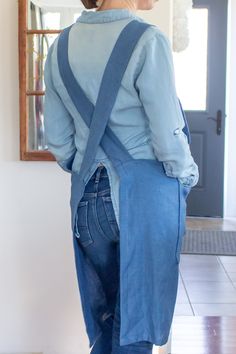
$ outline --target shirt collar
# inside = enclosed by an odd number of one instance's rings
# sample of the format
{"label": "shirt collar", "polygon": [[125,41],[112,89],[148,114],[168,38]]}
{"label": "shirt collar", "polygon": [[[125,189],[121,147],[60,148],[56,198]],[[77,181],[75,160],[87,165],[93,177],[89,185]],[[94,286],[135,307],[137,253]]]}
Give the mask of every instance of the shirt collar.
{"label": "shirt collar", "polygon": [[78,18],[77,18],[76,22],[92,23],[96,23],[109,22],[123,19],[128,18],[137,18],[137,16],[134,12],[130,10],[125,8],[118,9],[114,9],[102,10],[98,11],[90,10],[83,10]]}

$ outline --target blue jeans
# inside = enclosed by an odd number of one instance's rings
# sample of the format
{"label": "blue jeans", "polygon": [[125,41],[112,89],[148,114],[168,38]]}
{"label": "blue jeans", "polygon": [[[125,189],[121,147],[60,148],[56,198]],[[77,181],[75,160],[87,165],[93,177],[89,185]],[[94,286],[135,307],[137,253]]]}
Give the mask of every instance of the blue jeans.
{"label": "blue jeans", "polygon": [[91,354],[132,354],[136,353],[145,354],[152,354],[153,343],[147,341],[143,341],[121,346],[119,344],[120,316],[119,267],[120,256],[119,249],[119,229],[116,221],[110,193],[110,187],[108,175],[105,166],[99,166],[86,185],[84,195],[79,204],[77,218],[77,226],[80,236],[78,240],[87,256],[93,264],[102,283],[107,298],[108,308],[106,319],[101,320],[102,334],[97,340],[91,350]]}

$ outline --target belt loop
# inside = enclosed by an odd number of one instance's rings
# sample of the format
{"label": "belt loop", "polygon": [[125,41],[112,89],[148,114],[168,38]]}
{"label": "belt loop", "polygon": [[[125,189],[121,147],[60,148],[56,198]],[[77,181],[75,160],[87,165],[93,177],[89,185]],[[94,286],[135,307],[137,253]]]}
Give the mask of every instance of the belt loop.
{"label": "belt loop", "polygon": [[97,169],[95,179],[95,183],[98,183],[100,179],[101,171],[103,167],[104,166],[99,166]]}

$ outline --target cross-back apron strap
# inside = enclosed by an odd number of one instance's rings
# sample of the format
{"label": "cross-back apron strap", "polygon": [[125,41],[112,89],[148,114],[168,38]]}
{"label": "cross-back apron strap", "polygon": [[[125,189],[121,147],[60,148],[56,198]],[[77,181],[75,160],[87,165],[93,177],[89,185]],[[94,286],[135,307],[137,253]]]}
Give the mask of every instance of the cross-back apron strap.
{"label": "cross-back apron strap", "polygon": [[[70,97],[75,107],[81,116],[88,128],[90,128],[94,107],[93,103],[88,99],[75,77],[72,71],[69,63],[68,54],[69,32],[72,25],[64,29],[59,38],[57,50],[57,54],[58,64],[60,75]],[[130,158],[130,155],[110,128],[107,126],[103,137],[101,143],[102,148],[111,159],[115,156],[118,156],[122,151],[124,158]]]}
{"label": "cross-back apron strap", "polygon": [[[72,25],[63,30],[59,37],[58,44],[57,55],[59,71],[64,84],[71,99],[82,118],[90,130],[90,135],[88,141],[83,166],[85,163],[88,167],[95,155],[96,149],[93,140],[94,133],[97,137],[96,142],[96,147],[100,144],[107,155],[115,164],[132,158],[124,146],[107,124],[111,112],[116,98],[123,75],[127,66],[133,50],[138,40],[142,34],[151,24],[146,23],[142,23],[136,20],[132,20],[129,24],[125,26],[118,38],[104,72],[96,105],[96,108],[89,100],[76,79],[71,69],[68,56],[69,50],[69,33]],[[184,132],[188,138],[189,145],[191,140],[189,129],[187,122],[180,100],[179,101],[185,123]],[[111,104],[107,106],[107,110],[103,113],[103,109],[108,102]],[[92,121],[96,118],[97,122],[92,127]],[[115,67],[120,64],[120,70],[116,71]],[[100,116],[103,117],[103,126],[99,119]],[[85,175],[87,171],[82,165],[80,171],[82,167]],[[93,135],[91,135],[91,128],[93,128]],[[88,155],[91,158],[86,161]],[[109,75],[115,73],[117,75]],[[104,89],[105,96],[102,91]],[[111,100],[113,94],[113,100]]]}
{"label": "cross-back apron strap", "polygon": [[64,84],[75,106],[87,125],[90,129],[88,140],[80,171],[85,175],[95,156],[98,145],[101,144],[106,154],[114,161],[123,161],[132,158],[124,146],[117,137],[107,125],[113,107],[119,90],[124,73],[136,44],[143,33],[151,24],[143,23],[136,20],[131,20],[124,28],[121,32],[116,42],[104,71],[95,107],[88,99],[84,92],[75,78],[70,66],[68,56],[69,36],[69,32],[72,26],[65,29],[59,37],[57,54],[59,71]]}

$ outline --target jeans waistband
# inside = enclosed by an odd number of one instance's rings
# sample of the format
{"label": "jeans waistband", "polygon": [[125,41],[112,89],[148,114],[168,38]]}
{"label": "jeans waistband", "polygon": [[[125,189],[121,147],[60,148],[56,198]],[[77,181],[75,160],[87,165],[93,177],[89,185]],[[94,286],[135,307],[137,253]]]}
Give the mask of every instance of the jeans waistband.
{"label": "jeans waistband", "polygon": [[91,176],[90,180],[95,180],[95,182],[99,182],[100,178],[108,178],[107,170],[105,166],[103,165],[99,165],[92,176]]}
{"label": "jeans waistband", "polygon": [[90,178],[85,188],[84,195],[85,198],[93,198],[99,196],[106,196],[110,195],[110,187],[109,180],[107,172],[107,170],[104,165],[99,165],[93,174]]}
{"label": "jeans waistband", "polygon": [[110,187],[109,189],[105,189],[97,192],[84,192],[84,193],[83,197],[88,198],[93,198],[99,196],[110,196]]}

